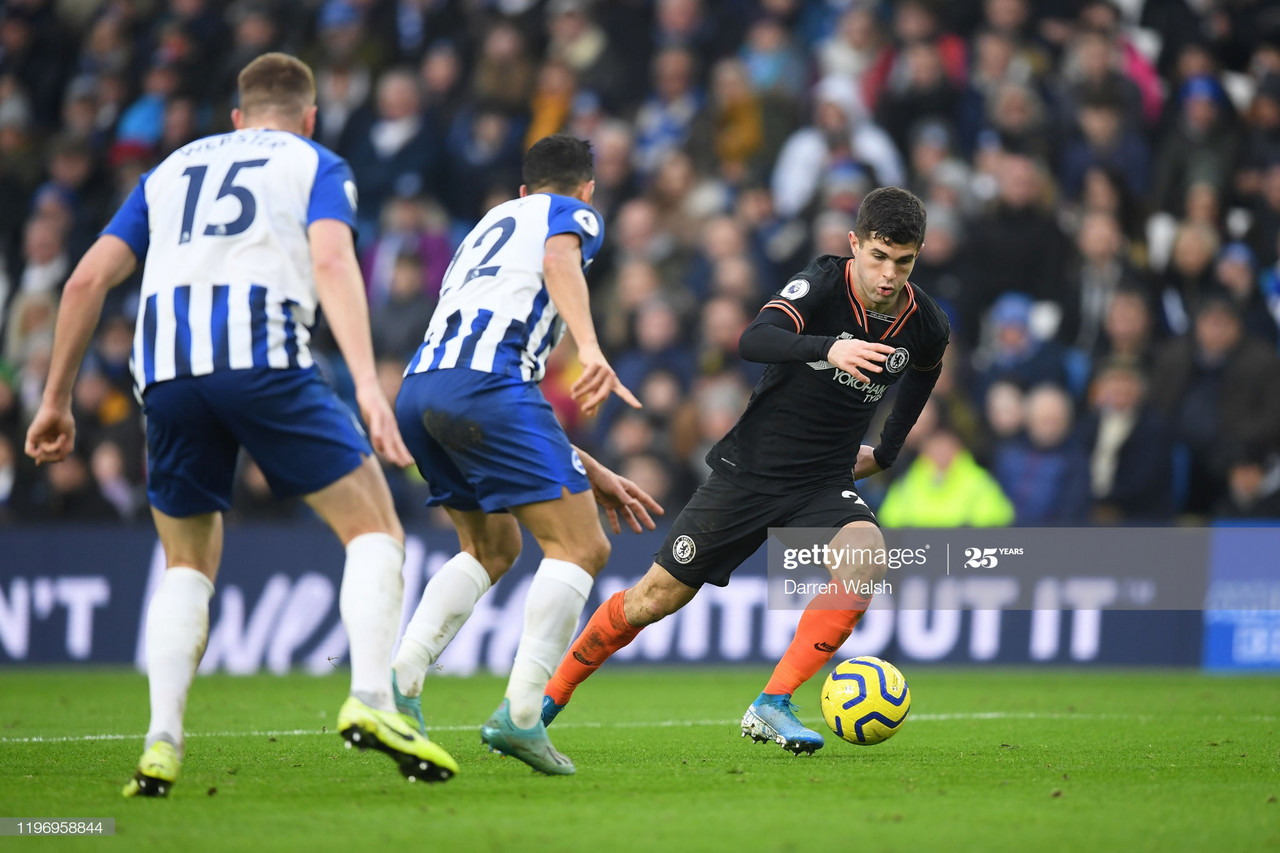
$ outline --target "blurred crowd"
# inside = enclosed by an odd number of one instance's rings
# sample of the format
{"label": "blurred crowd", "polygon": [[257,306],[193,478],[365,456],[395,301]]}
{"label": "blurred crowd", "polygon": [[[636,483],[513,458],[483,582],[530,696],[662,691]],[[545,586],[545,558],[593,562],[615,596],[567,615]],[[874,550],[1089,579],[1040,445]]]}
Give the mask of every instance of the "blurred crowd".
{"label": "blurred crowd", "polygon": [[[600,336],[617,373],[645,404],[639,412],[613,402],[594,420],[581,420],[567,393],[579,369],[569,340],[556,351],[542,387],[574,440],[677,511],[708,472],[702,456],[736,419],[764,367],[739,360],[736,340],[766,299],[817,253],[849,254],[848,234],[863,194],[879,185],[906,185],[928,203],[927,240],[912,278],[948,310],[954,330],[942,380],[893,470],[864,484],[886,525],[1146,523],[1280,515],[1280,4],[1256,0],[234,0],[7,0],[0,15],[0,523],[147,519],[142,418],[128,370],[138,279],[114,290],[73,395],[80,434],[74,456],[39,470],[22,455],[22,436],[43,388],[60,290],[72,267],[144,171],[195,137],[228,130],[237,70],[262,51],[289,50],[312,64],[318,81],[318,140],[349,159],[360,191],[359,242],[381,375],[390,396],[423,334],[453,248],[486,209],[517,194],[522,151],[539,137],[562,130],[590,140],[596,153],[596,205],[607,221],[605,248],[588,273]],[[273,503],[261,471],[242,459],[235,515],[240,520],[299,516],[298,503]],[[414,472],[392,472],[398,507],[407,522],[436,523]],[[351,392],[336,346],[319,330],[316,360],[341,393]]]}

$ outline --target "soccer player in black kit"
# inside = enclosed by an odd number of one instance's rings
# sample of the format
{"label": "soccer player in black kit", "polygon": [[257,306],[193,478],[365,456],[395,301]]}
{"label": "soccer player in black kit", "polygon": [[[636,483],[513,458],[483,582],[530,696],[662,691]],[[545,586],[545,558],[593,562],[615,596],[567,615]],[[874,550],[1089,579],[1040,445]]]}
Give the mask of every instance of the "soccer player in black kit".
{"label": "soccer player in black kit", "polygon": [[[883,553],[884,541],[874,514],[857,493],[854,482],[891,466],[935,385],[949,337],[948,319],[933,299],[907,281],[924,240],[926,217],[923,202],[902,188],[882,187],[866,195],[850,238],[851,257],[820,256],[794,276],[768,301],[740,339],[739,352],[745,360],[769,364],[740,420],[706,457],[713,471],[674,523],[650,570],[635,586],[613,596],[595,612],[548,684],[542,719],[549,724],[569,700],[574,689],[643,628],[688,604],[703,584],[727,585],[732,571],[765,542],[769,526],[840,528],[831,545],[859,549],[859,554]],[[839,594],[815,596],[802,616],[794,638],[763,691],[742,717],[742,732],[756,740],[773,740],[794,753],[814,751],[824,745],[822,736],[799,723],[789,699],[796,689],[819,671],[846,640],[870,602],[870,596]],[[890,385],[902,383],[877,446],[861,444],[876,407]],[[853,566],[854,579],[873,582],[884,576],[884,563]]]}

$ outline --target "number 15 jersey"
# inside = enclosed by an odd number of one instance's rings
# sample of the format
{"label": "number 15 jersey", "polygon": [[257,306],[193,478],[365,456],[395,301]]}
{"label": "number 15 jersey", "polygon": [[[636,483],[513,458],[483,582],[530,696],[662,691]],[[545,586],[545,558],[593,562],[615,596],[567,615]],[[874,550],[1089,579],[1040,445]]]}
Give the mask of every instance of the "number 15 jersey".
{"label": "number 15 jersey", "polygon": [[551,193],[538,193],[500,204],[486,214],[460,245],[443,279],[439,302],[428,327],[424,341],[406,369],[406,375],[458,367],[535,382],[543,379],[547,357],[563,335],[563,324],[545,286],[543,267],[546,240],[557,234],[570,233],[579,236],[584,269],[592,262],[603,241],[602,218],[592,207],[575,198]]}
{"label": "number 15 jersey", "polygon": [[308,345],[318,303],[307,228],[315,221],[332,218],[354,227],[357,190],[346,162],[314,141],[282,130],[247,129],[200,139],[180,148],[144,176],[104,231],[127,242],[140,262],[145,261],[132,361],[135,383],[140,391],[157,382],[227,370],[255,368],[307,368],[313,364]]}

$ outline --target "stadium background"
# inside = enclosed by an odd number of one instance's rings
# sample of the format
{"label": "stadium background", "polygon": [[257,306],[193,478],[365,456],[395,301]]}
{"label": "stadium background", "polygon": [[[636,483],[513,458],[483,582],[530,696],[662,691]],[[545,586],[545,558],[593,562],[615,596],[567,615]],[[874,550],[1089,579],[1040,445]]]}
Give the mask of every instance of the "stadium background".
{"label": "stadium background", "polygon": [[[74,264],[143,171],[192,138],[228,129],[237,69],[264,50],[287,49],[313,64],[319,85],[319,139],[350,160],[360,191],[360,242],[381,371],[389,396],[424,330],[453,247],[486,208],[518,191],[521,151],[542,135],[563,130],[592,140],[597,152],[597,206],[607,219],[605,250],[588,274],[601,339],[621,378],[646,404],[638,414],[612,404],[594,421],[581,421],[566,393],[578,370],[570,341],[556,352],[543,388],[573,438],[677,512],[707,471],[702,454],[735,420],[762,368],[737,359],[736,339],[763,301],[815,253],[842,253],[861,195],[881,183],[911,187],[930,207],[927,241],[913,278],[948,309],[954,332],[943,378],[895,469],[862,485],[887,526],[1266,523],[1280,517],[1280,11],[1250,0],[1088,2],[779,0],[423,0],[304,3],[114,0],[7,0],[0,21],[0,661],[132,661],[155,545],[146,506],[141,418],[127,371],[137,279],[115,290],[74,392],[80,444],[70,461],[37,470],[20,449],[44,383],[59,292]],[[330,663],[338,551],[299,503],[273,503],[259,470],[243,459],[222,587],[214,607],[210,665],[237,671]],[[1066,618],[1055,654],[1035,657],[1026,643],[1026,614],[1008,614],[993,658],[975,653],[967,622],[952,636],[927,621],[871,639],[864,625],[850,646],[908,660],[1169,663],[1280,665],[1280,622],[1172,614],[1108,614],[1093,651]],[[635,655],[661,661],[771,659],[791,632],[750,597],[758,560],[729,591],[686,613]],[[443,517],[424,510],[420,480],[389,471],[399,510],[418,548],[416,583],[452,546]],[[492,628],[450,664],[458,672],[501,661],[513,641],[497,603]],[[624,537],[600,588],[639,576],[657,539]],[[351,392],[337,349],[321,330],[316,358],[339,391]],[[517,600],[527,557],[495,600]]]}

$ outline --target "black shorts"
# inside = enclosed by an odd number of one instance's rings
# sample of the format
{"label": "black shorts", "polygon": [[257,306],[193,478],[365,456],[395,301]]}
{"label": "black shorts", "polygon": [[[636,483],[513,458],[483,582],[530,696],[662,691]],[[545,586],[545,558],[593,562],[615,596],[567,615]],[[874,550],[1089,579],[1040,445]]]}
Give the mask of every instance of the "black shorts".
{"label": "black shorts", "polygon": [[816,527],[839,528],[853,521],[867,521],[878,524],[875,515],[858,494],[851,477],[821,482],[786,496],[763,495],[740,486],[713,470],[709,478],[695,493],[673,524],[660,551],[655,554],[655,561],[683,583],[695,588],[708,584],[725,587],[733,571],[767,541],[769,527]]}

